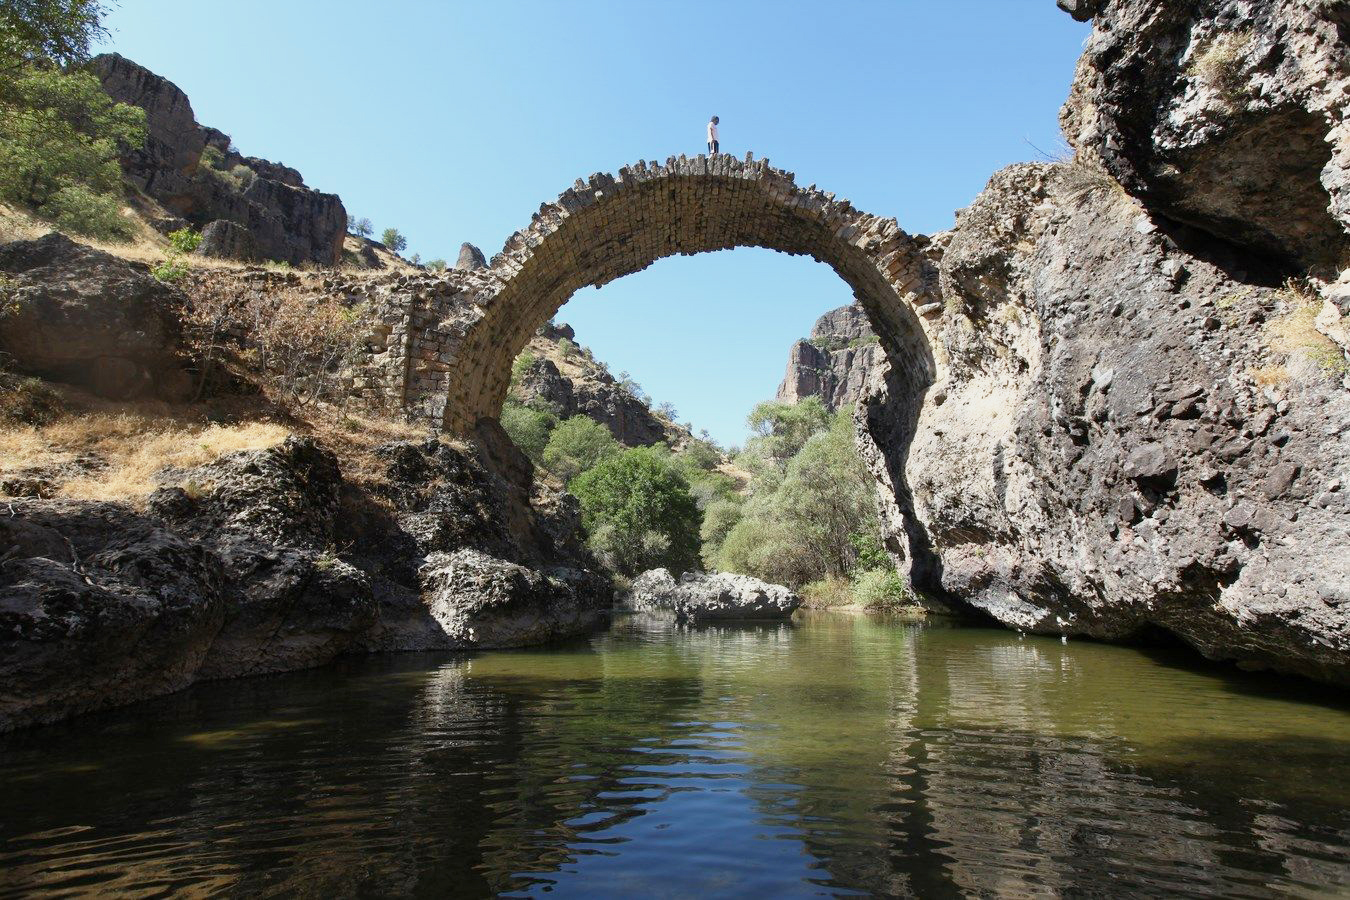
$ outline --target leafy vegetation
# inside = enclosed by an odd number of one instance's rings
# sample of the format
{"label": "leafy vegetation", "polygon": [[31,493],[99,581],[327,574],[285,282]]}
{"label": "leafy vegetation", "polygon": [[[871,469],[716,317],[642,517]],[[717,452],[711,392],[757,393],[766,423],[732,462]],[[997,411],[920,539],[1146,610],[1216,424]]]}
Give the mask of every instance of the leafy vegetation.
{"label": "leafy vegetation", "polygon": [[396,253],[403,251],[407,246],[407,241],[405,236],[396,228],[391,227],[385,229],[382,234],[381,243],[390,250]]}
{"label": "leafy vegetation", "polygon": [[610,568],[628,577],[661,565],[679,573],[698,566],[698,535],[700,515],[686,479],[671,462],[668,453],[658,448],[642,447],[629,449],[605,459],[573,480],[570,487],[581,503],[583,522],[590,535],[590,546]]}
{"label": "leafy vegetation", "polygon": [[121,213],[122,176],[118,157],[125,149],[142,145],[145,135],[145,113],[140,108],[112,102],[95,76],[78,68],[93,41],[103,33],[101,4],[87,0],[13,0],[0,4],[0,198],[31,210],[70,232],[107,239],[130,238],[132,225]]}
{"label": "leafy vegetation", "polygon": [[853,582],[854,603],[878,602],[884,593],[877,572],[897,576],[881,544],[874,504],[874,484],[856,452],[851,415],[846,411],[831,414],[814,398],[793,406],[771,403],[758,405],[747,420],[755,433],[735,463],[753,474],[746,499],[723,495],[713,499],[704,510],[702,558],[709,568],[740,572],[798,588],[813,584],[812,591],[829,605],[836,604],[844,582]]}
{"label": "leafy vegetation", "polygon": [[188,274],[189,268],[178,255],[171,253],[167,258],[151,267],[151,275],[159,281],[170,284],[179,281]]}
{"label": "leafy vegetation", "polygon": [[540,455],[542,464],[566,483],[600,463],[620,453],[622,448],[605,426],[585,416],[574,416],[559,423],[552,431]]}
{"label": "leafy vegetation", "polygon": [[556,415],[550,412],[533,408],[513,401],[507,401],[503,407],[500,419],[500,423],[511,439],[533,462],[541,463],[543,451],[547,447],[552,430],[556,425],[558,420]]}
{"label": "leafy vegetation", "polygon": [[167,237],[172,248],[179,253],[190,253],[194,251],[200,246],[202,239],[201,233],[194,230],[189,227],[185,227],[169,233]]}

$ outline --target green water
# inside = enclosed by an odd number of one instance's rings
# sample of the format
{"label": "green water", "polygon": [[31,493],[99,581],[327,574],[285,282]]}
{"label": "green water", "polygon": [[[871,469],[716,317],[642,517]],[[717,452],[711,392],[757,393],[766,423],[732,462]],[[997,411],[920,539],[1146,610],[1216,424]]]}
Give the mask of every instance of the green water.
{"label": "green water", "polygon": [[356,658],[322,670],[200,686],[179,695],[15,736],[0,743],[0,895],[87,893],[355,896],[793,896],[869,894],[937,896],[1333,896],[1350,894],[1350,710],[1340,695],[1305,684],[1193,664],[1189,656],[969,628],[918,627],[838,614],[816,614],[793,625],[682,630],[643,618],[620,618],[611,631],[558,648],[466,656],[445,654]]}

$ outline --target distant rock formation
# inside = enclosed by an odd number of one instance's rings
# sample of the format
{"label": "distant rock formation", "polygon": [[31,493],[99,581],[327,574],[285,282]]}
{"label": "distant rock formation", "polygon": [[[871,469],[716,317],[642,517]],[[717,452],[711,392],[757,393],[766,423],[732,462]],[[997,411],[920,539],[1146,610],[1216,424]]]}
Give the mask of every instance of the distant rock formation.
{"label": "distant rock formation", "polygon": [[869,376],[883,364],[885,357],[863,309],[856,303],[828,311],[816,321],[808,338],[796,342],[790,350],[786,373],[777,393],[777,402],[794,404],[810,396],[819,397],[830,411],[856,405],[862,397]]}
{"label": "distant rock formation", "polygon": [[454,266],[456,270],[466,271],[487,267],[487,261],[483,252],[473,244],[466,242],[461,247],[458,258]]}
{"label": "distant rock formation", "polygon": [[[306,187],[299,171],[256,157],[246,157],[233,150],[229,135],[197,123],[187,95],[170,81],[113,52],[95,57],[89,65],[113,100],[142,107],[147,115],[147,139],[144,147],[129,154],[122,162],[127,179],[175,215],[202,229],[221,219],[246,229],[252,240],[252,248],[232,234],[226,241],[214,240],[207,251],[218,256],[238,252],[245,261],[252,256],[298,264],[313,262],[332,266],[340,260],[346,228],[346,212],[339,197]],[[228,229],[217,228],[219,235],[229,234]]]}

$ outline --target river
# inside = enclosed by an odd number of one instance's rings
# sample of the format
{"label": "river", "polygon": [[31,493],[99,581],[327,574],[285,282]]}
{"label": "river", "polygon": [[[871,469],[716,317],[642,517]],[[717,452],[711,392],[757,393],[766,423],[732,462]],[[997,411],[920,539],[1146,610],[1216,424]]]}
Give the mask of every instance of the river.
{"label": "river", "polygon": [[913,625],[839,613],[799,614],[795,624],[687,630],[641,616],[619,617],[610,631],[564,645],[527,651],[361,657],[309,672],[201,685],[174,696],[0,739],[0,896],[93,892],[346,896],[828,896],[1337,895],[1350,891],[1350,709],[1339,693],[1307,683],[1198,663],[1189,653],[1032,637],[994,629]]}

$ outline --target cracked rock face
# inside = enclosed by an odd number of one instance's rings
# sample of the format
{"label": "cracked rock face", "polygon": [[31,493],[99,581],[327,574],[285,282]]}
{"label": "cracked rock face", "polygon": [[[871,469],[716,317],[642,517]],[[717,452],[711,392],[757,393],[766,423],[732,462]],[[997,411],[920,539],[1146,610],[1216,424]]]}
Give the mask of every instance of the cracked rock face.
{"label": "cracked rock face", "polygon": [[1345,4],[1280,0],[1117,0],[1097,3],[1059,3],[1080,20],[1093,16],[1093,32],[1079,63],[1071,94],[1061,113],[1061,126],[1082,161],[1102,168],[1159,213],[1301,268],[1339,264],[1349,244],[1345,230],[1350,221],[1350,65],[1345,52],[1350,10]]}
{"label": "cracked rock face", "polygon": [[937,336],[942,375],[928,392],[909,446],[891,440],[884,424],[911,412],[886,406],[906,401],[878,391],[864,417],[880,455],[904,463],[911,495],[897,495],[892,534],[906,527],[914,582],[934,595],[963,602],[1016,629],[1123,640],[1161,627],[1213,657],[1350,684],[1350,404],[1341,349],[1306,326],[1319,298],[1302,295],[1252,267],[1251,257],[1191,229],[1160,227],[1139,204],[1099,175],[1064,165],[1017,165],[999,173],[945,237],[940,269],[947,312]]}

